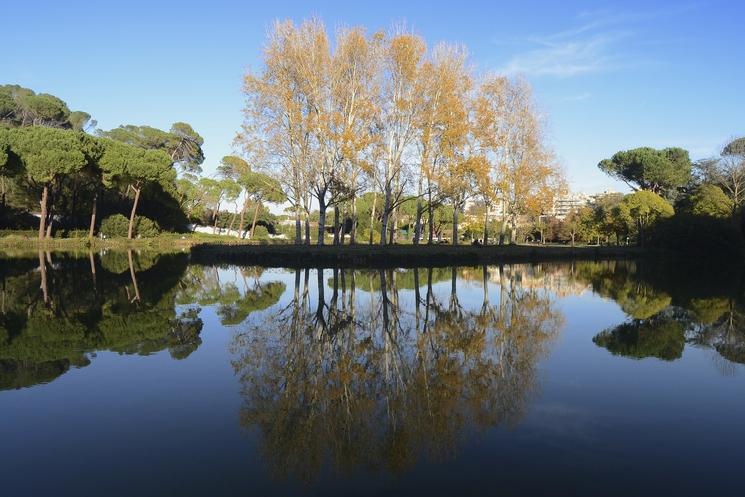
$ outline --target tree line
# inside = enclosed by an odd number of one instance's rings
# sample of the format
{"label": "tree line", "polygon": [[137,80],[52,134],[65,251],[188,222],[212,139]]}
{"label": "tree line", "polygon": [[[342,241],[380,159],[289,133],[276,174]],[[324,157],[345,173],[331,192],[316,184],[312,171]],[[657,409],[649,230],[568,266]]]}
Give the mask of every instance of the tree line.
{"label": "tree line", "polygon": [[362,194],[374,193],[369,229],[380,219],[379,242],[385,244],[395,242],[401,207],[405,202],[415,204],[413,244],[434,240],[435,209],[443,205],[451,206],[453,243],[458,243],[458,220],[468,200],[477,198],[487,205],[483,224],[488,225],[491,214],[499,209],[502,236],[509,227],[514,235],[520,216],[547,209],[564,185],[562,173],[544,139],[542,122],[526,80],[474,73],[464,47],[441,43],[430,50],[422,37],[403,31],[367,33],[360,26],[336,31],[333,42],[321,21],[312,18],[297,25],[290,21],[275,22],[264,47],[262,68],[244,76],[245,121],[235,140],[247,159],[282,184],[295,224],[295,243],[310,243],[310,217],[318,209],[318,244],[324,244],[329,209],[333,209],[334,244],[343,243],[340,229],[342,218],[351,220],[349,243],[355,243],[360,222],[357,207]]}
{"label": "tree line", "polygon": [[739,255],[745,249],[743,215],[745,183],[745,137],[728,141],[718,156],[691,161],[688,151],[680,148],[655,149],[643,147],[616,153],[611,158],[600,161],[598,167],[609,175],[626,183],[633,191],[627,195],[616,193],[598,196],[592,204],[572,211],[563,220],[549,219],[544,223],[545,236],[540,239],[590,242],[646,244],[679,250],[692,249],[703,252],[710,249]]}
{"label": "tree line", "polygon": [[188,123],[177,122],[167,131],[147,126],[124,125],[109,131],[97,130],[92,134],[87,132],[95,123],[86,112],[70,112],[64,101],[51,95],[39,94],[16,85],[0,86],[0,177],[2,181],[2,204],[4,211],[14,207],[33,212],[36,201],[39,208],[38,235],[40,239],[51,237],[55,222],[69,219],[83,210],[88,210],[89,236],[93,238],[97,223],[97,214],[102,198],[131,198],[127,236],[132,239],[141,195],[145,190],[157,190],[153,196],[176,198],[177,168],[190,173],[199,171],[204,158],[202,150],[203,139]]}

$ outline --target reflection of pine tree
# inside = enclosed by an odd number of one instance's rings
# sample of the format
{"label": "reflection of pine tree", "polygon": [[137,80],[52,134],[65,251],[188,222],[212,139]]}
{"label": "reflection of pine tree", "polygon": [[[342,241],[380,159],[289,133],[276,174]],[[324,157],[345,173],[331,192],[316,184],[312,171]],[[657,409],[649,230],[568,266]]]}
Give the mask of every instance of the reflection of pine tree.
{"label": "reflection of pine tree", "polygon": [[146,254],[141,262],[140,255],[131,252],[116,260],[127,260],[127,270],[115,265],[117,272],[111,273],[92,254],[80,259],[61,255],[52,258],[51,253],[40,253],[36,269],[30,269],[21,261],[14,261],[14,266],[24,269],[13,274],[3,274],[3,305],[0,323],[0,388],[16,388],[53,380],[73,366],[81,367],[89,364],[88,352],[108,350],[126,353],[148,354],[168,348],[174,358],[186,358],[200,343],[201,320],[193,309],[177,314],[175,304],[175,288],[188,260],[182,256],[161,256],[156,260]]}
{"label": "reflection of pine tree", "polygon": [[[240,379],[245,402],[242,412],[242,423],[249,427],[257,426],[263,433],[263,450],[274,472],[313,479],[329,457],[337,471],[384,466],[398,471],[411,465],[422,455],[432,458],[444,457],[453,452],[469,427],[485,427],[518,420],[536,383],[535,366],[562,321],[546,296],[514,285],[506,291],[501,314],[485,299],[484,307],[471,312],[460,305],[450,272],[452,290],[446,305],[440,304],[432,289],[433,270],[427,270],[426,295],[419,292],[419,271],[384,270],[355,272],[336,269],[329,282],[332,291],[329,300],[322,272],[318,271],[318,302],[310,309],[307,272],[302,291],[300,273],[296,273],[292,302],[288,307],[236,335],[231,349],[234,356],[233,366]],[[415,282],[416,307],[406,310],[401,304],[399,281]],[[359,288],[369,292],[369,306],[352,306]],[[349,299],[343,298],[349,281]]]}

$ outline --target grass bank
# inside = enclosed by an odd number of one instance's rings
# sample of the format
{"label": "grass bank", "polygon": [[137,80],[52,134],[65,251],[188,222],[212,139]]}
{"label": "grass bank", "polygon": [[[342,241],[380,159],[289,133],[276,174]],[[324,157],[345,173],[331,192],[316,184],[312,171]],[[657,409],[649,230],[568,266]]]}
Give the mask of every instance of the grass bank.
{"label": "grass bank", "polygon": [[234,244],[247,244],[246,240],[230,239],[214,235],[195,233],[180,234],[174,233],[165,233],[153,238],[130,239],[122,238],[108,238],[104,239],[98,238],[89,239],[85,237],[53,238],[40,240],[36,237],[22,234],[12,234],[0,237],[0,250],[21,250],[30,251],[43,250],[62,251],[77,250],[100,250],[104,249],[119,250],[135,249],[152,250],[156,251],[161,250],[167,251],[189,249],[196,245],[205,243],[218,244],[222,246]]}
{"label": "grass bank", "polygon": [[652,253],[637,247],[541,245],[474,246],[470,245],[416,245],[405,244],[389,246],[371,245],[347,245],[337,246],[297,245],[285,242],[255,241],[242,240],[207,234],[193,233],[183,234],[165,233],[153,238],[129,240],[125,238],[100,239],[76,238],[56,238],[40,240],[32,236],[10,235],[0,237],[0,251],[7,254],[43,251],[82,252],[105,250],[139,250],[159,252],[190,251],[193,261],[203,264],[228,263],[282,267],[331,266],[346,267],[409,267],[490,264],[512,262],[528,262],[633,258]]}

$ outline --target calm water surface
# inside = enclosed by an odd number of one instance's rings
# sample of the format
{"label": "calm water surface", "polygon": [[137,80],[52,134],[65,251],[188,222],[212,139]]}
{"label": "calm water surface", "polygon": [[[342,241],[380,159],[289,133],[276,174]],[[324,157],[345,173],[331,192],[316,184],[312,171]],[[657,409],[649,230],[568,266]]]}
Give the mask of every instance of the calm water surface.
{"label": "calm water surface", "polygon": [[44,254],[0,260],[0,495],[592,495],[742,495],[741,475],[745,457],[745,294],[739,271],[695,270],[684,266],[622,261],[476,267],[367,270],[301,269],[192,265],[187,256],[114,253],[77,256]]}

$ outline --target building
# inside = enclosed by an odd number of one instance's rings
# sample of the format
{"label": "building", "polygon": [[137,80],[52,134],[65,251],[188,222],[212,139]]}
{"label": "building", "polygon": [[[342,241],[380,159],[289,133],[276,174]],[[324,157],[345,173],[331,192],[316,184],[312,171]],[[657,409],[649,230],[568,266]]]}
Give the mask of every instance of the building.
{"label": "building", "polygon": [[563,220],[573,211],[575,211],[589,205],[591,198],[588,194],[578,193],[576,194],[571,194],[562,196],[554,199],[553,206],[550,212],[550,215],[558,219]]}

